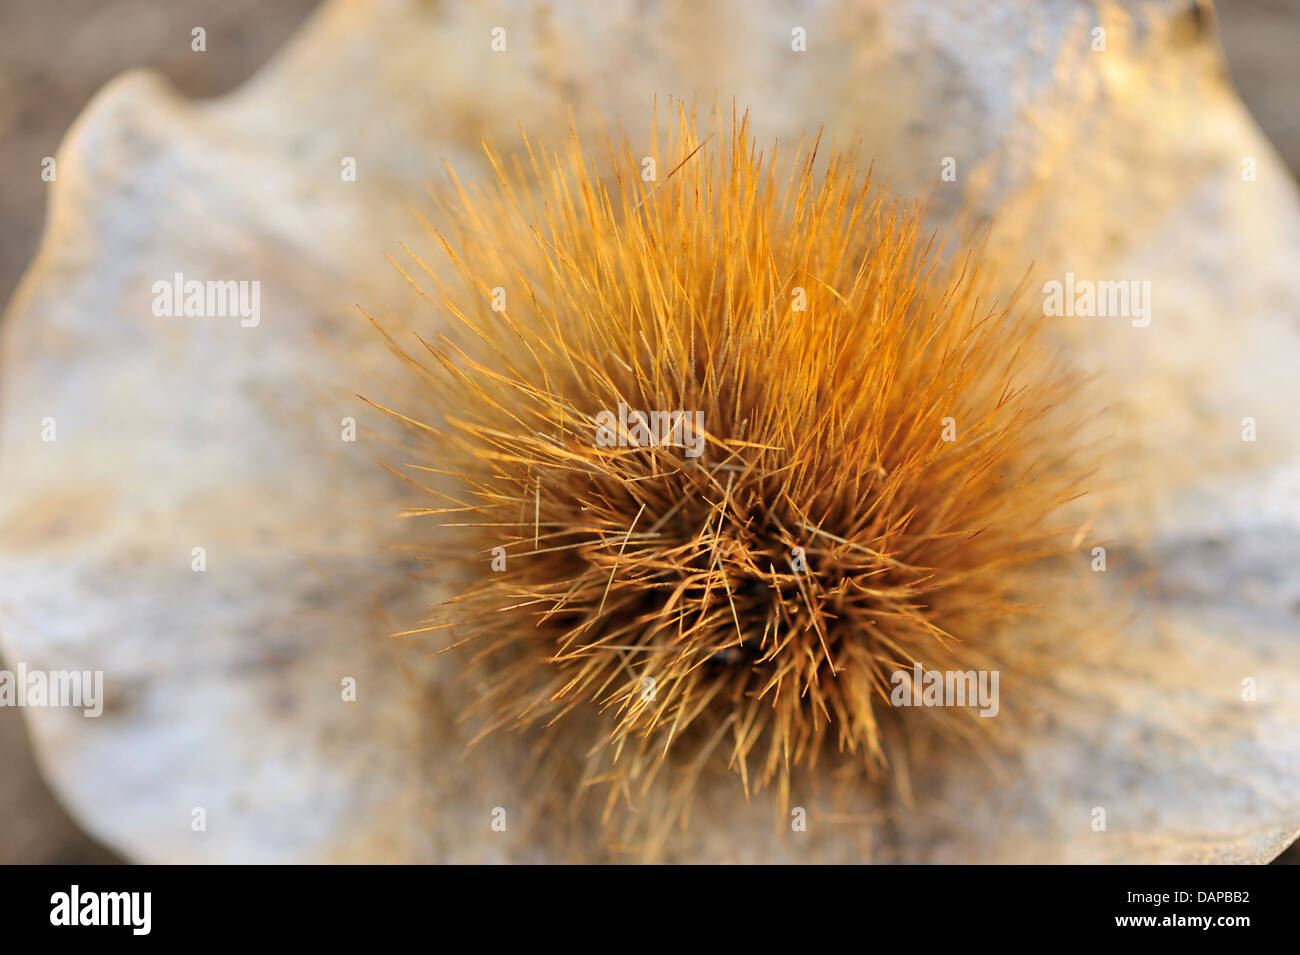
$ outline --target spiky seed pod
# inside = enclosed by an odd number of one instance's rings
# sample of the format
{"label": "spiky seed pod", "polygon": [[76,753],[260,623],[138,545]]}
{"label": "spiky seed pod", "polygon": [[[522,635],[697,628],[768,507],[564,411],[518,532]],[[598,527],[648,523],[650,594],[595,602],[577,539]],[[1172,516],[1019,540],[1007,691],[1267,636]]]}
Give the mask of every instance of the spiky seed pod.
{"label": "spiky seed pod", "polygon": [[[494,155],[495,182],[473,193],[457,185],[459,236],[440,239],[462,285],[439,280],[431,302],[457,325],[407,356],[446,417],[420,425],[428,458],[411,475],[449,475],[451,488],[427,488],[440,499],[412,511],[439,520],[437,553],[472,553],[478,578],[424,629],[453,626],[456,641],[476,648],[487,728],[539,724],[590,733],[588,775],[632,802],[664,765],[678,764],[687,781],[710,759],[731,766],[748,789],[775,780],[785,795],[791,775],[828,753],[875,771],[885,763],[892,676],[899,670],[999,668],[999,633],[1025,606],[1019,569],[1066,546],[1050,516],[1075,490],[1067,440],[1044,416],[1071,388],[1034,344],[1037,320],[986,301],[973,254],[941,255],[943,238],[923,232],[921,206],[892,199],[857,176],[854,154],[817,161],[817,143],[766,161],[750,142],[744,120],[702,142],[682,112],[673,130],[656,143],[657,181],[644,181],[642,158],[608,150],[609,172],[587,164],[575,138],[565,154],[548,157],[531,145],[510,173]],[[958,733],[978,731],[970,711],[938,711]]]}

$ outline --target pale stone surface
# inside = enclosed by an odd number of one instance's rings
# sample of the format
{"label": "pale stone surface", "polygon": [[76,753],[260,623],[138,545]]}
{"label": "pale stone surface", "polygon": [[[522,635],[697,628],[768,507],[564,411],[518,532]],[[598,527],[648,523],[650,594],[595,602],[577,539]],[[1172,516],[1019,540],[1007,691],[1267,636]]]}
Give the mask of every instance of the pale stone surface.
{"label": "pale stone surface", "polygon": [[[833,818],[811,801],[809,833],[777,839],[762,799],[745,808],[730,779],[711,789],[667,858],[715,860],[1264,861],[1300,831],[1300,507],[1298,402],[1300,205],[1292,181],[1224,83],[1216,49],[1181,3],[1123,9],[1070,3],[729,5],[662,3],[427,5],[336,0],[256,79],[222,101],[186,104],[144,74],[120,78],[95,100],[64,141],[46,238],[4,321],[0,480],[0,618],[7,657],[35,668],[102,667],[111,707],[99,721],[53,709],[26,712],[46,772],[82,822],[116,848],[141,861],[605,859],[608,842],[594,817],[561,826],[519,783],[522,756],[512,736],[492,737],[461,758],[472,729],[454,721],[473,688],[458,684],[456,658],[425,659],[433,643],[390,638],[438,596],[410,586],[400,546],[413,527],[391,519],[404,496],[376,460],[400,463],[381,417],[356,398],[400,395],[400,377],[352,303],[435,322],[381,258],[403,241],[431,247],[408,212],[448,158],[468,180],[480,172],[478,137],[517,144],[516,116],[533,135],[560,136],[570,104],[582,131],[621,121],[634,138],[647,127],[652,95],[735,99],[753,112],[757,136],[790,139],[821,125],[841,144],[860,136],[878,175],[904,193],[932,194],[939,220],[965,205],[993,218],[990,247],[1018,273],[1034,259],[1033,293],[1051,276],[1151,280],[1154,305],[1150,328],[1119,319],[1062,319],[1059,335],[1109,407],[1094,429],[1110,440],[1092,532],[1111,549],[1103,599],[1139,598],[1139,614],[1058,671],[1073,701],[1039,720],[1002,777],[956,758],[912,779],[916,808],[863,798]],[[262,323],[154,317],[152,283],[174,275],[262,281]],[[489,52],[492,27],[506,27],[508,53]],[[938,181],[943,156],[958,160],[958,182]],[[359,441],[340,441],[340,418],[356,417]],[[789,50],[795,26],[808,30],[808,53]],[[507,833],[488,829],[495,806],[509,812]],[[1258,421],[1257,443],[1239,440],[1244,416]],[[340,180],[342,158],[357,159],[358,182]],[[341,702],[343,678],[358,680],[358,702]],[[56,418],[58,442],[40,441],[44,417]],[[1257,160],[1258,181],[1242,182],[1241,158]],[[207,548],[207,572],[190,570],[195,546]],[[193,808],[207,809],[207,832],[191,831]],[[1097,24],[1106,27],[1107,51],[1089,49]],[[1091,831],[1093,808],[1107,810],[1107,832]],[[1257,681],[1258,701],[1240,700],[1244,677]]]}

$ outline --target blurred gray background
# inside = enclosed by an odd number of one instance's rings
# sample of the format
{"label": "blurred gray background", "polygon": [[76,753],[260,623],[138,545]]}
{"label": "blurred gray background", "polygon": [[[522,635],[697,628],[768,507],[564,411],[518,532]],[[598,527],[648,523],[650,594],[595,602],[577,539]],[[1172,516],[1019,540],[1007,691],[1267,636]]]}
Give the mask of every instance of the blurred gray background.
{"label": "blurred gray background", "polygon": [[[318,0],[40,0],[0,0],[0,237],[0,302],[6,302],[35,250],[42,229],[46,188],[39,175],[42,157],[53,155],[64,133],[93,94],[117,74],[134,66],[157,70],[189,97],[214,97],[235,88],[277,50],[316,6]],[[1219,29],[1234,81],[1242,97],[1294,173],[1300,174],[1300,8],[1298,0],[1227,0],[1217,8]],[[101,863],[121,861],[82,832],[44,784],[35,765],[19,710],[0,707],[0,863]],[[207,29],[207,51],[200,55],[190,50],[190,31],[198,25]],[[1300,863],[1299,843],[1278,862]]]}
{"label": "blurred gray background", "polygon": [[[180,91],[192,97],[218,96],[236,87],[283,45],[317,4],[317,0],[53,0],[0,0],[0,224],[0,303],[6,303],[36,249],[43,225],[46,185],[39,176],[42,157],[54,155],[64,133],[90,99],[107,82],[125,70],[140,66],[162,72]],[[26,739],[22,715],[16,708],[0,707],[0,864],[112,863],[121,860],[86,836],[61,807],[39,775]],[[191,50],[191,29],[205,27],[207,51],[199,55]]]}

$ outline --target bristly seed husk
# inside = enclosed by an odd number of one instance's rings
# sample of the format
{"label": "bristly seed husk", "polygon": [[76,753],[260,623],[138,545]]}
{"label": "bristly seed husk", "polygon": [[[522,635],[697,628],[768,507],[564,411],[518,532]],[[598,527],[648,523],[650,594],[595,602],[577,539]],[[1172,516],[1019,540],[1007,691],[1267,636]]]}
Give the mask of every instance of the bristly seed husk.
{"label": "bristly seed husk", "polygon": [[[816,141],[764,159],[741,119],[701,140],[692,117],[681,111],[648,158],[607,148],[608,172],[585,160],[576,136],[562,155],[527,144],[526,159],[510,168],[492,153],[495,182],[473,192],[456,184],[455,236],[438,235],[459,284],[426,267],[437,288],[429,300],[454,326],[404,353],[442,417],[413,425],[425,451],[409,479],[436,499],[411,510],[432,518],[429,553],[472,560],[476,580],[415,633],[446,628],[473,652],[484,729],[546,725],[557,739],[571,726],[587,765],[573,785],[607,784],[609,808],[636,802],[668,767],[673,816],[685,815],[693,781],[708,767],[727,767],[749,792],[773,783],[786,799],[792,777],[829,758],[876,776],[890,764],[889,734],[906,733],[913,716],[890,711],[891,676],[899,670],[1017,667],[1002,633],[1036,601],[1020,571],[1070,546],[1058,508],[1077,494],[1079,475],[1054,411],[1075,388],[1037,343],[1038,318],[991,302],[976,249],[949,255],[943,236],[923,230],[921,205],[898,201],[857,175],[854,153],[818,158]],[[968,711],[926,711],[957,744],[979,740],[987,723]]]}

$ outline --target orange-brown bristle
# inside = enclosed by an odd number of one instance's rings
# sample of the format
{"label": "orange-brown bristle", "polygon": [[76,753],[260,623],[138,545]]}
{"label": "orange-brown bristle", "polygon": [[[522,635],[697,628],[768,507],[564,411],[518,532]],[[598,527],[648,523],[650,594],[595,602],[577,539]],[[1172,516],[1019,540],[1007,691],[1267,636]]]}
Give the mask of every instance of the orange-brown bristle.
{"label": "orange-brown bristle", "polygon": [[[439,281],[434,301],[457,325],[409,357],[446,418],[420,426],[428,458],[418,464],[453,481],[417,512],[439,521],[437,554],[472,555],[478,580],[439,611],[430,628],[452,626],[456,641],[476,648],[486,728],[539,724],[591,733],[589,775],[629,801],[675,759],[691,774],[707,759],[732,767],[748,791],[775,780],[784,794],[792,775],[830,753],[876,771],[885,763],[892,673],[901,670],[999,667],[998,633],[1025,608],[1020,569],[1067,546],[1051,515],[1076,492],[1067,441],[1047,416],[1072,387],[1035,345],[1036,320],[984,301],[974,253],[943,257],[941,238],[923,231],[920,204],[900,203],[857,176],[853,154],[816,161],[816,143],[783,162],[756,153],[742,121],[702,142],[684,113],[651,164],[626,151],[603,176],[585,162],[578,142],[554,159],[529,146],[530,169],[508,172],[494,156],[496,182],[473,194],[458,187],[460,236],[442,243],[463,285]],[[943,712],[963,734],[980,724],[963,713]]]}

